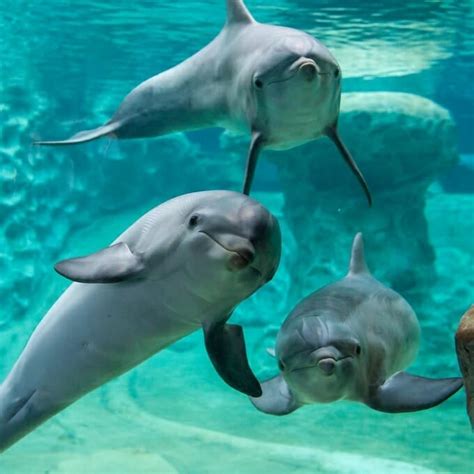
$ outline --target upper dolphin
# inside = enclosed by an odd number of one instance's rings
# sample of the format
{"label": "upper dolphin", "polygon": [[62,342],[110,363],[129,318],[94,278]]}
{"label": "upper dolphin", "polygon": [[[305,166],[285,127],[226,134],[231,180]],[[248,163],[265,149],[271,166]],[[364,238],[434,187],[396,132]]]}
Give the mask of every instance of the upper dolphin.
{"label": "upper dolphin", "polygon": [[218,36],[204,48],[183,62],[141,83],[127,95],[111,119],[104,125],[94,129],[80,132],[63,141],[37,141],[42,145],[68,145],[86,142],[105,136],[120,138],[135,138],[157,136],[173,132],[213,127],[221,127],[243,133],[250,133],[252,138],[248,153],[243,192],[249,194],[259,153],[263,148],[276,149],[288,149],[326,135],[333,141],[361,184],[371,205],[371,197],[365,179],[340,138],[337,129],[341,92],[341,70],[336,60],[325,46],[310,35],[296,29],[257,23],[241,0],[227,0],[227,21]]}
{"label": "upper dolphin", "polygon": [[225,323],[237,305],[272,278],[278,266],[281,248],[279,224],[267,209],[244,194],[226,191],[207,191],[177,197],[151,210],[124,232],[110,247],[88,256],[64,261],[56,265],[56,271],[75,282],[63,293],[36,328],[12,370],[0,387],[0,453],[46,420],[88,392],[130,369],[179,339],[201,328],[204,332],[206,349],[216,370],[229,385],[247,394],[259,397],[261,389],[248,364],[242,327]]}
{"label": "upper dolphin", "polygon": [[306,404],[332,402],[343,399],[361,402],[376,410],[393,413],[423,410],[438,405],[460,389],[463,383],[461,377],[431,379],[404,373],[405,368],[412,363],[418,350],[420,329],[415,313],[406,301],[397,293],[381,284],[371,275],[365,262],[362,235],[358,233],[354,240],[349,273],[345,278],[314,292],[297,305],[282,325],[277,337],[275,352],[281,374],[262,384],[263,396],[251,400],[260,411],[276,415],[285,415]]}

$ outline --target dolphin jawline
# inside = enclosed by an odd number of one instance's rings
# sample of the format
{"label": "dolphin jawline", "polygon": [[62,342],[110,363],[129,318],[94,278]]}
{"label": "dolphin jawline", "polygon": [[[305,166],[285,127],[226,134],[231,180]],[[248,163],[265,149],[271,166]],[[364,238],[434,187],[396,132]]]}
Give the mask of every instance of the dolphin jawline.
{"label": "dolphin jawline", "polygon": [[337,363],[341,361],[346,359],[353,358],[353,356],[349,355],[337,359],[332,357],[324,357],[319,359],[315,362],[304,366],[300,366],[296,368],[288,370],[290,371],[288,372],[294,372],[310,368],[314,368],[318,366],[319,361],[323,359],[327,360],[331,360]]}
{"label": "dolphin jawline", "polygon": [[200,230],[199,233],[201,233],[207,236],[208,237],[225,250],[231,253],[233,253],[237,255],[243,259],[247,263],[250,268],[256,272],[261,276],[262,276],[262,272],[257,268],[254,266],[250,266],[251,262],[248,258],[244,253],[234,249],[231,249],[226,246],[219,241],[213,236],[206,232],[207,231]]}

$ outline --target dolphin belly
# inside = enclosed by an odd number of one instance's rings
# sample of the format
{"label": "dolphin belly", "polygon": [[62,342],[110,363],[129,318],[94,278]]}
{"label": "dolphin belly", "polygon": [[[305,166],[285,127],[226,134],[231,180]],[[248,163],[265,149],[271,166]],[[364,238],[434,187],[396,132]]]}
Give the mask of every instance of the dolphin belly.
{"label": "dolphin belly", "polygon": [[[32,335],[14,367],[0,387],[0,453],[48,419],[87,393],[117,376],[129,370],[195,328],[184,323],[175,323],[156,314],[149,318],[152,308],[142,301],[137,305],[133,294],[136,289],[124,289],[122,285],[95,285],[73,284],[62,296],[45,316]],[[114,306],[109,303],[115,301]]]}

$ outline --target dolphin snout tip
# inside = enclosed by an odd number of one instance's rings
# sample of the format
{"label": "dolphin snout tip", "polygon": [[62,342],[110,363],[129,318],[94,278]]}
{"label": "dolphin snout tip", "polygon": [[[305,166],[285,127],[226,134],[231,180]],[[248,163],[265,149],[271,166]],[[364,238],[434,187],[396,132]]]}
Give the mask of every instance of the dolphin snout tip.
{"label": "dolphin snout tip", "polygon": [[316,77],[319,72],[318,68],[314,61],[310,60],[305,62],[299,67],[299,72],[301,73],[305,80],[309,82],[313,81]]}
{"label": "dolphin snout tip", "polygon": [[235,249],[229,263],[232,270],[241,270],[249,266],[254,261],[255,257],[255,251],[252,249],[247,247],[243,248]]}
{"label": "dolphin snout tip", "polygon": [[323,359],[318,362],[318,366],[323,373],[323,374],[328,375],[328,376],[333,374],[335,370],[336,366],[336,363],[334,359],[330,358],[327,358]]}

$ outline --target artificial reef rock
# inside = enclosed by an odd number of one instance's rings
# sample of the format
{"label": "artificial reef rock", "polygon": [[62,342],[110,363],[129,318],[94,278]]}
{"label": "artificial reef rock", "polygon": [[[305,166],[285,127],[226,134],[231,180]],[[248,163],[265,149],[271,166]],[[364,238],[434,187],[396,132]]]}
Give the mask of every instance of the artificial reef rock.
{"label": "artificial reef rock", "polygon": [[471,423],[472,428],[474,431],[474,306],[473,304],[463,316],[461,320],[455,337],[456,341],[456,348],[459,364],[464,380],[466,395],[467,412]]}

